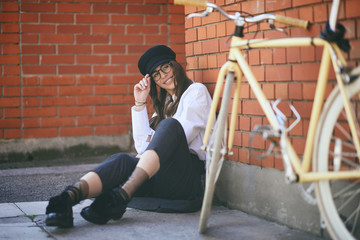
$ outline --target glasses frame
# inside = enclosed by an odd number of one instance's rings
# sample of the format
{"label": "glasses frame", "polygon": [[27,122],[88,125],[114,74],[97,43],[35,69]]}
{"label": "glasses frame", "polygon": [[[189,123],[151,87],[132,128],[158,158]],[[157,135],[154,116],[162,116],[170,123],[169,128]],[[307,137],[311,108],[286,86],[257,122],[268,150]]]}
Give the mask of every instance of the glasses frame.
{"label": "glasses frame", "polygon": [[[154,70],[150,75],[152,79],[156,82],[157,82],[161,79],[161,75],[160,71],[164,73],[165,74],[170,72],[170,68],[169,69],[168,71],[164,71],[163,68],[164,66],[169,65],[169,67],[173,66],[172,65],[171,62],[167,62],[169,63],[165,63],[161,65],[160,64],[160,69],[158,70]],[[159,75],[160,77],[156,80],[153,76],[154,73],[159,73]]]}

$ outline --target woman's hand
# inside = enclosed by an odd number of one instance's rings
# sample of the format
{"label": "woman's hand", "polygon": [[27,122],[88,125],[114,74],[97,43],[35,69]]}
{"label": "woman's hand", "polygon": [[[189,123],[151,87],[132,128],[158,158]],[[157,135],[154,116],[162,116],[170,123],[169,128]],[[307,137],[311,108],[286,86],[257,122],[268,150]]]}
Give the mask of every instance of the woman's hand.
{"label": "woman's hand", "polygon": [[146,74],[143,79],[141,79],[139,83],[137,83],[134,87],[134,93],[135,101],[141,103],[146,102],[146,100],[149,94],[150,90],[150,75],[148,74]]}

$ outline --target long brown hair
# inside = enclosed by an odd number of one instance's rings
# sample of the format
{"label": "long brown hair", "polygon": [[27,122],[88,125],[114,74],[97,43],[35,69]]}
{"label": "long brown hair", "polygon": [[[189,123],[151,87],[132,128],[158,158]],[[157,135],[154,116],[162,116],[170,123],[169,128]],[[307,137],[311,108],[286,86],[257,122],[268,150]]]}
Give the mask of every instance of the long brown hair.
{"label": "long brown hair", "polygon": [[[185,91],[193,82],[192,80],[188,78],[184,69],[178,62],[174,61],[170,61],[170,65],[173,69],[175,90],[175,95],[176,97],[174,102],[170,95],[170,101],[167,99],[169,95],[165,89],[158,87],[156,83],[152,79],[150,87],[150,95],[153,105],[153,107],[157,115],[150,120],[150,124],[153,129],[156,129],[157,125],[159,124],[161,120],[165,119],[166,117],[170,117],[174,115],[177,109],[180,99],[182,95]],[[160,92],[157,92],[159,88]]]}

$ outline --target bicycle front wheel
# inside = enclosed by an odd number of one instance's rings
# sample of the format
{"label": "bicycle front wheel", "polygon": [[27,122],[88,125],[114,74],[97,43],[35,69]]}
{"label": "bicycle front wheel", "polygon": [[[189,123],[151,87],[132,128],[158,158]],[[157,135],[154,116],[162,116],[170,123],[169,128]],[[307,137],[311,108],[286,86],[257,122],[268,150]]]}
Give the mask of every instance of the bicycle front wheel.
{"label": "bicycle front wheel", "polygon": [[[344,108],[343,100],[339,89],[335,88],[326,102],[318,124],[317,136],[315,140],[313,168],[315,172],[346,171],[360,170],[359,160],[354,144],[353,137],[350,131]],[[328,231],[333,239],[360,239],[360,178],[356,179],[342,180],[330,180],[315,182],[315,191],[319,209]],[[350,101],[357,129],[359,127],[360,113],[360,78],[358,78],[350,84],[346,85],[346,91]],[[356,138],[360,133],[358,130]]]}
{"label": "bicycle front wheel", "polygon": [[213,133],[209,141],[207,148],[206,179],[205,190],[201,212],[199,224],[199,232],[203,233],[206,231],[208,219],[209,218],[215,187],[216,182],[220,172],[226,151],[226,145],[227,117],[231,93],[232,84],[234,80],[234,72],[228,72],[223,93],[223,98],[222,100],[219,114],[213,130]]}

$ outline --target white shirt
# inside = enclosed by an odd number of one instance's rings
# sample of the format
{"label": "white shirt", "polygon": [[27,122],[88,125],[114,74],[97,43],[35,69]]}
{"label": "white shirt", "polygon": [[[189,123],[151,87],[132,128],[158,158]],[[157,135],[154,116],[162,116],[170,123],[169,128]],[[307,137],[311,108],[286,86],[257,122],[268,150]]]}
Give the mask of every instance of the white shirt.
{"label": "white shirt", "polygon": [[[206,159],[206,154],[200,148],[202,145],[204,134],[211,105],[211,97],[206,87],[200,83],[192,83],[182,95],[176,112],[172,117],[180,122],[184,130],[189,147],[193,151],[197,153],[199,159],[204,160]],[[131,108],[132,116],[133,139],[134,137],[136,151],[141,154],[145,151],[149,143],[149,135],[153,136],[155,132],[154,130],[150,128],[148,115],[146,107],[141,111],[136,111],[134,106]]]}

